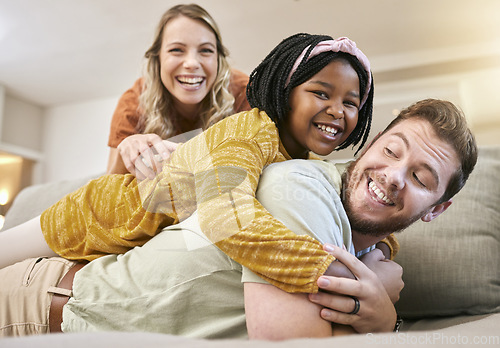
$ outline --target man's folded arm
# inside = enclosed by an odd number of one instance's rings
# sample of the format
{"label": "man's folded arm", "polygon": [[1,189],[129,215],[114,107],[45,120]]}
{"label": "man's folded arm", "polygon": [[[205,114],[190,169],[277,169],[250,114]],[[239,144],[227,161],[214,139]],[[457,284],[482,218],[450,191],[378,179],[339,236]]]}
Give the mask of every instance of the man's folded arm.
{"label": "man's folded arm", "polygon": [[248,334],[250,339],[272,340],[279,340],[309,337],[328,337],[332,335],[332,328],[331,323],[321,318],[320,313],[322,307],[310,302],[307,294],[297,293],[288,293],[270,284],[247,282],[244,285],[245,311]]}

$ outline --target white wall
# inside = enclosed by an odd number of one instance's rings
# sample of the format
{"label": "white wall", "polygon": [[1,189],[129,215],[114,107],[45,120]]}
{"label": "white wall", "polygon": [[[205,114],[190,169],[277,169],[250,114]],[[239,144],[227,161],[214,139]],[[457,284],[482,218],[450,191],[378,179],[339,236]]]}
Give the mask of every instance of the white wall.
{"label": "white wall", "polygon": [[[0,152],[4,152],[10,154],[20,156],[35,163],[32,183],[37,183],[41,182],[40,166],[43,161],[43,153],[41,147],[43,134],[41,130],[43,122],[43,108],[41,107],[6,94],[5,89],[0,86],[0,101]],[[6,169],[2,167],[2,173]]]}
{"label": "white wall", "polygon": [[42,139],[42,135],[40,131],[42,127],[43,117],[43,108],[13,97],[7,96],[5,99],[3,124],[1,138],[1,142],[19,147],[27,148],[27,150],[40,151]]}
{"label": "white wall", "polygon": [[[454,74],[393,82],[375,84],[374,111],[370,139],[385,128],[396,115],[398,111],[421,99],[432,98],[448,100],[454,103],[463,110],[466,117],[479,145],[485,145],[500,144],[500,99],[496,95],[500,89],[500,69],[489,69],[460,74]],[[348,149],[333,153],[326,158],[343,160],[350,158],[354,155],[354,151]]]}
{"label": "white wall", "polygon": [[5,111],[5,101],[6,93],[5,88],[4,86],[0,84],[0,141],[1,139],[1,135],[3,131],[3,123]]}
{"label": "white wall", "polygon": [[45,159],[43,164],[42,177],[43,182],[49,182],[63,180],[67,180],[105,173],[109,151],[107,144],[111,118],[118,100],[118,96],[114,98],[102,99],[79,103],[69,104],[46,109],[44,114],[43,137],[43,150]]}

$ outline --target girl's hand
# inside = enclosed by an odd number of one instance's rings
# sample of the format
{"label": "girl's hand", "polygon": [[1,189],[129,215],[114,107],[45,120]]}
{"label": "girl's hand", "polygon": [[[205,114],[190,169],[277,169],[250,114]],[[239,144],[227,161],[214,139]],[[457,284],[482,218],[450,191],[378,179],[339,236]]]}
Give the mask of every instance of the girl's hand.
{"label": "girl's hand", "polygon": [[374,250],[362,256],[360,259],[366,266],[376,274],[384,286],[392,302],[395,303],[399,300],[400,293],[404,286],[404,283],[402,279],[403,269],[400,265],[393,261],[386,259],[386,257],[381,250],[375,248]]}
{"label": "girl's hand", "polygon": [[162,140],[157,134],[135,134],[126,138],[118,145],[117,149],[125,166],[129,172],[139,179],[149,178],[153,179],[157,173],[161,172],[163,162],[169,159],[170,155],[176,148],[178,144],[166,140]]}
{"label": "girl's hand", "polygon": [[[397,316],[394,306],[378,276],[364,264],[353,255],[339,247],[328,245],[324,248],[349,268],[357,279],[353,279],[325,276],[319,277],[318,286],[322,289],[333,293],[320,292],[308,295],[310,300],[325,307],[321,312],[321,318],[338,324],[351,325],[358,333],[377,332],[388,332],[393,330],[395,325]],[[359,311],[355,314],[349,314],[355,307],[355,301],[351,296],[357,297],[359,304]]]}

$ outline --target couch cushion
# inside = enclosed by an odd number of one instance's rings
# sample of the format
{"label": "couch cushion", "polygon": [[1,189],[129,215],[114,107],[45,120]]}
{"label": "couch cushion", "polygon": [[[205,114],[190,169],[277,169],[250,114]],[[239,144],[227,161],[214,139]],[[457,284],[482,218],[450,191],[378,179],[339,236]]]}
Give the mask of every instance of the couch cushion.
{"label": "couch cushion", "polygon": [[156,348],[170,347],[181,348],[193,348],[197,347],[210,348],[302,348],[306,347],[323,348],[341,347],[356,348],[392,348],[429,346],[436,347],[449,347],[454,344],[463,347],[493,347],[499,345],[498,329],[500,321],[500,315],[491,315],[477,320],[473,320],[442,329],[429,331],[414,331],[408,332],[347,335],[324,338],[305,338],[277,341],[225,339],[196,339],[185,337],[154,333],[136,332],[97,332],[39,335],[2,339],[2,348],[23,348],[27,347],[46,348],[66,347],[79,348],[106,348],[110,347],[131,348],[141,347]]}
{"label": "couch cushion", "polygon": [[408,318],[419,318],[431,316],[448,316],[462,314],[484,314],[500,311],[500,147],[480,147],[478,163],[462,191],[453,199],[453,203],[445,213],[429,223],[418,222],[397,236],[402,248],[395,260],[403,266],[405,284],[400,300],[396,305],[399,315]]}
{"label": "couch cushion", "polygon": [[92,175],[94,176],[76,179],[30,186],[22,190],[16,197],[5,217],[5,223],[2,230],[8,229],[33,218],[39,215],[45,210],[64,196],[82,186],[92,179],[99,175]]}

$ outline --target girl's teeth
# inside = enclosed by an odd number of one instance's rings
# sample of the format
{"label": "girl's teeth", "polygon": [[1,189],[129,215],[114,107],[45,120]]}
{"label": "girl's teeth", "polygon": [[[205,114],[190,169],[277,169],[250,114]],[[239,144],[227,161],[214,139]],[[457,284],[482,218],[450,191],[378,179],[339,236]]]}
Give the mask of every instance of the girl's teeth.
{"label": "girl's teeth", "polygon": [[328,126],[322,125],[318,125],[317,128],[325,132],[329,133],[333,135],[335,135],[337,134],[337,130]]}

